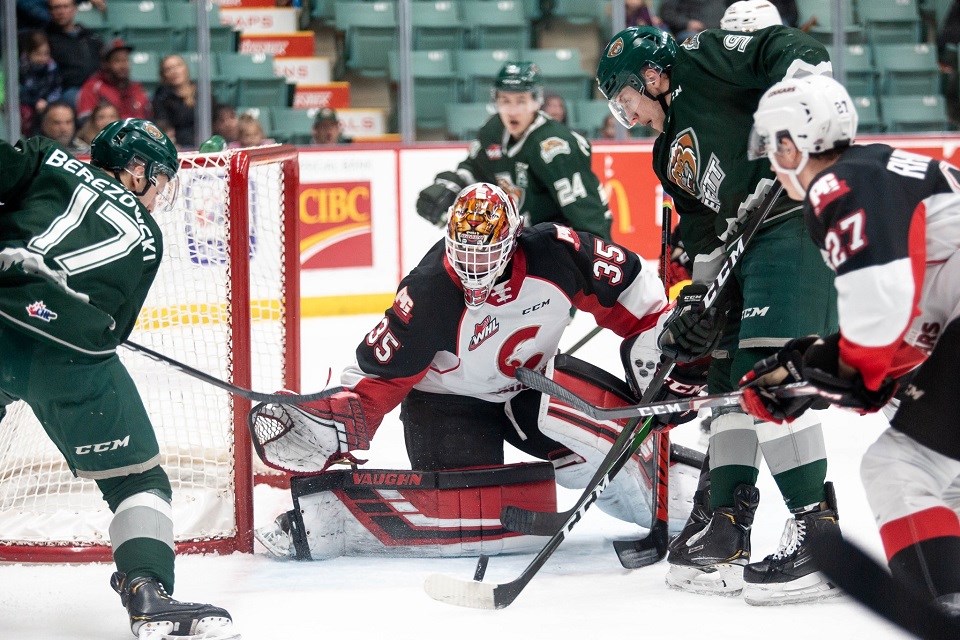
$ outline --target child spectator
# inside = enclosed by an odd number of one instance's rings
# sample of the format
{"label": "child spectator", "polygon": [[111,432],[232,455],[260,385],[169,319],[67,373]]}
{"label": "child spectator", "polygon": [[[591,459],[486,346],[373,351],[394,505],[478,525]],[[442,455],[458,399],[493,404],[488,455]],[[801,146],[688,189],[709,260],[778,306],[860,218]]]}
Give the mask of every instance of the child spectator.
{"label": "child spectator", "polygon": [[238,117],[238,139],[235,146],[247,148],[248,147],[255,147],[270,144],[275,144],[274,140],[266,137],[261,123],[256,115],[252,112],[247,112]]}
{"label": "child spectator", "polygon": [[107,124],[119,120],[119,115],[116,109],[112,104],[106,103],[100,103],[93,110],[90,116],[83,125],[79,128],[70,145],[69,150],[75,154],[85,154],[90,152],[90,145],[93,139]]}
{"label": "child spectator", "polygon": [[563,97],[554,93],[545,93],[542,110],[553,119],[567,126],[568,122],[568,116],[566,103]]}
{"label": "child spectator", "polygon": [[59,100],[62,95],[62,83],[57,64],[51,57],[49,44],[46,35],[41,31],[25,31],[21,38],[20,49],[20,95],[22,130],[23,135],[29,135],[36,131],[38,114],[44,111],[49,103]]}
{"label": "child spectator", "polygon": [[221,137],[229,144],[237,141],[239,136],[238,125],[239,127],[238,117],[235,108],[227,104],[215,104],[212,110],[212,133]]}

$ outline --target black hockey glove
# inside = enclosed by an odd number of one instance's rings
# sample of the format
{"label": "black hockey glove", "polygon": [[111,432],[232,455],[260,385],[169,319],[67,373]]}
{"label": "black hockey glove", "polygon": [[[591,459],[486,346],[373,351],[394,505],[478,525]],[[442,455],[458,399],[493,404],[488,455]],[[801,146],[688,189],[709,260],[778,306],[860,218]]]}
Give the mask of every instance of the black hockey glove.
{"label": "black hockey glove", "polygon": [[877,390],[867,389],[859,372],[851,378],[841,377],[838,372],[839,360],[839,332],[816,342],[809,347],[803,357],[802,376],[811,384],[818,388],[820,395],[834,405],[854,410],[860,413],[871,413],[879,410],[891,400],[898,388],[897,381],[891,378],[885,379]]}
{"label": "black hockey glove", "polygon": [[719,341],[724,325],[726,305],[719,300],[716,304],[708,309],[704,309],[703,299],[707,292],[708,284],[694,283],[683,288],[678,295],[676,307],[667,320],[658,340],[659,346],[664,354],[680,363],[692,362],[710,355]]}
{"label": "black hockey glove", "polygon": [[829,404],[821,397],[816,395],[792,398],[780,398],[769,391],[767,387],[806,381],[803,372],[804,353],[820,339],[817,335],[790,340],[780,351],[757,362],[751,370],[741,378],[738,385],[743,388],[741,405],[745,411],[764,422],[787,423],[792,422],[810,408],[825,409]]}
{"label": "black hockey glove", "polygon": [[433,184],[423,189],[419,194],[416,204],[416,210],[419,215],[433,224],[439,227],[445,226],[447,218],[447,212],[454,203],[458,194],[466,185],[465,180],[455,172],[445,171],[437,175]]}

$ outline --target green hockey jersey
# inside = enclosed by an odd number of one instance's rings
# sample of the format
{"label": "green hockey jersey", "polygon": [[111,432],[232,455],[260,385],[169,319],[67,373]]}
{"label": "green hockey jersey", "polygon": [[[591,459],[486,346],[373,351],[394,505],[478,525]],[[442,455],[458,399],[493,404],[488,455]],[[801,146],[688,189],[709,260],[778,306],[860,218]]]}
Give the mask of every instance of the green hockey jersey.
{"label": "green hockey jersey", "polygon": [[[163,252],[160,227],[139,200],[110,174],[78,160],[48,139],[36,137],[19,142],[16,147],[0,140],[0,322],[65,347],[89,354],[110,354],[129,335],[157,272]],[[42,260],[44,275],[28,265]]]}
{"label": "green hockey jersey", "polygon": [[[654,169],[666,192],[673,197],[680,220],[680,232],[687,251],[692,255],[708,253],[721,244],[719,236],[725,232],[741,206],[751,195],[777,180],[767,159],[749,161],[747,147],[755,110],[763,93],[772,85],[785,78],[816,74],[830,74],[832,69],[825,46],[803,32],[789,27],[775,26],[749,33],[712,29],[701,32],[681,44],[670,77],[671,101],[662,132],[654,145]],[[786,216],[802,216],[796,205],[783,194],[765,225],[775,224]]]}
{"label": "green hockey jersey", "polygon": [[491,117],[480,129],[476,140],[471,143],[468,157],[458,167],[458,173],[469,172],[469,182],[483,181],[497,184],[515,197],[528,227],[543,222],[556,222],[609,239],[612,219],[607,206],[607,199],[591,167],[591,146],[584,137],[541,112],[519,140],[511,140],[498,114]]}

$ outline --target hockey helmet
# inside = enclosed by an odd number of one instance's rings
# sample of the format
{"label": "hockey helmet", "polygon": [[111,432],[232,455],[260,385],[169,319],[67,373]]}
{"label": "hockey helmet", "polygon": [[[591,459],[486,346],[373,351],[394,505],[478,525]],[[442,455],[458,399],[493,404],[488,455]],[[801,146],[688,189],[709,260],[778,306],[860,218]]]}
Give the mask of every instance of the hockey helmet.
{"label": "hockey helmet", "polygon": [[543,102],[543,81],[539,66],[529,61],[507,61],[498,72],[491,93],[492,97],[495,101],[497,92],[531,92],[537,102]]}
{"label": "hockey helmet", "polygon": [[720,22],[721,29],[742,32],[751,32],[771,26],[783,24],[778,10],[769,0],[740,0],[730,5],[726,10]]}
{"label": "hockey helmet", "polygon": [[678,46],[673,36],[652,26],[628,27],[617,33],[608,44],[601,55],[598,65],[596,78],[601,94],[607,99],[610,110],[619,122],[628,129],[633,126],[623,107],[617,100],[622,90],[628,86],[652,99],[660,101],[665,112],[667,108],[663,96],[654,96],[647,91],[643,73],[645,69],[651,68],[661,73],[669,71],[674,64],[678,50]]}
{"label": "hockey helmet", "polygon": [[503,189],[493,184],[480,182],[470,185],[462,190],[451,208],[445,238],[446,259],[462,283],[465,301],[468,307],[479,307],[486,301],[493,285],[507,266],[516,248],[516,239],[522,228],[522,221],[515,202]]}
{"label": "hockey helmet", "polygon": [[[849,146],[855,138],[858,121],[858,116],[852,100],[844,86],[830,77],[822,75],[812,75],[802,78],[792,78],[774,84],[762,96],[754,116],[754,122],[748,145],[748,156],[752,161],[766,156],[778,171],[789,175],[796,189],[801,193],[805,191],[800,185],[797,176],[805,166],[810,155]],[[788,137],[802,154],[801,163],[794,169],[788,169],[779,164],[776,155],[780,141]]]}
{"label": "hockey helmet", "polygon": [[[117,171],[131,170],[135,167],[142,167],[143,175],[149,182],[138,195],[143,195],[151,184],[158,186],[162,207],[169,207],[176,198],[177,184],[176,176],[179,167],[178,152],[171,140],[154,123],[147,120],[130,118],[110,123],[100,131],[91,143],[91,163],[106,170]],[[166,177],[166,184],[160,184],[160,176]]]}

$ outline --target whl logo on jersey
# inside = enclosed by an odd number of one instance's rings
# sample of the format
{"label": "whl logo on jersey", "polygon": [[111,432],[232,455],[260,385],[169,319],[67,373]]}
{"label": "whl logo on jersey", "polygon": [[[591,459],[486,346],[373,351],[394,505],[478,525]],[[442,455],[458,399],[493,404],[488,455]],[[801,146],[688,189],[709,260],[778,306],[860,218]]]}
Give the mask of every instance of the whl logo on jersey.
{"label": "whl logo on jersey", "polygon": [[499,331],[499,324],[495,317],[488,315],[479,323],[475,324],[474,334],[471,338],[469,343],[468,350],[472,351],[478,348],[484,342]]}
{"label": "whl logo on jersey", "polygon": [[43,301],[37,301],[25,307],[27,313],[29,317],[36,318],[48,323],[58,318],[58,314],[46,307]]}

